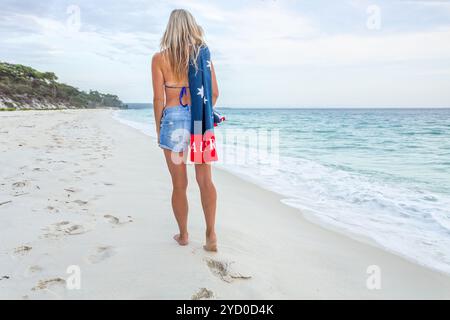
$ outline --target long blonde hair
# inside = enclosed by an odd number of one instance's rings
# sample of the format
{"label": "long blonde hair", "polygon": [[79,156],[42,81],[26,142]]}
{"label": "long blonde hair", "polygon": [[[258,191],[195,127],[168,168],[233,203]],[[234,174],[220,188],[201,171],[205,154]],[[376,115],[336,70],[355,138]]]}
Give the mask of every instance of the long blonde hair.
{"label": "long blonde hair", "polygon": [[185,78],[188,70],[190,59],[197,68],[196,62],[199,52],[201,46],[205,45],[203,29],[197,24],[195,19],[191,13],[183,9],[172,10],[167,27],[161,40],[161,51],[168,61],[176,80],[179,81]]}

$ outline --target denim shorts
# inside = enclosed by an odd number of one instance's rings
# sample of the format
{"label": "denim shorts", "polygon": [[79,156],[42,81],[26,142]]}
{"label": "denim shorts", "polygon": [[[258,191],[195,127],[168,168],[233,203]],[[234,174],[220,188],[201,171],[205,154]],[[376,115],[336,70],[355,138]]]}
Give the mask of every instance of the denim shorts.
{"label": "denim shorts", "polygon": [[191,112],[190,107],[177,106],[175,107],[171,107],[164,109],[161,121],[159,147],[170,150],[174,152],[182,152],[188,150],[190,139],[191,117]]}

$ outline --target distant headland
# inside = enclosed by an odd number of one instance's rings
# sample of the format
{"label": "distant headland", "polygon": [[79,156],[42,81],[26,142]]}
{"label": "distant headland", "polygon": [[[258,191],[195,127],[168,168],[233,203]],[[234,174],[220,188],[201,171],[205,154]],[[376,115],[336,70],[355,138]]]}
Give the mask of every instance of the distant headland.
{"label": "distant headland", "polygon": [[53,72],[40,72],[30,67],[18,64],[12,64],[0,62],[0,111],[25,110],[66,109],[77,109],[100,108],[110,107],[111,108],[127,108],[127,105],[122,102],[117,95],[110,94],[106,94],[91,90],[87,93],[69,85],[57,82],[58,78]]}

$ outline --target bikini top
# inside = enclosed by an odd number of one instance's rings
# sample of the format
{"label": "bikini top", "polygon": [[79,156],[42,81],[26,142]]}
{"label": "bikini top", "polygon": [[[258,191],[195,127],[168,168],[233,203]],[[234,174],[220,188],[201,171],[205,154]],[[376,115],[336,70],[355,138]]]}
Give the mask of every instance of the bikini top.
{"label": "bikini top", "polygon": [[174,86],[170,86],[165,84],[164,86],[167,88],[172,89],[182,89],[180,90],[179,101],[181,106],[186,107],[189,105],[187,104],[183,104],[182,99],[185,96],[183,95],[187,95],[187,89],[190,87],[182,86],[184,87]]}

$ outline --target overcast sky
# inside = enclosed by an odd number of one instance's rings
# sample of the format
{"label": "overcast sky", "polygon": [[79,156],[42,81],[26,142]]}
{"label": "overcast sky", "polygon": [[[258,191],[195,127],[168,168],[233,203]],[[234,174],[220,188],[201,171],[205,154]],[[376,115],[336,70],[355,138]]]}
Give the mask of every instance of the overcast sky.
{"label": "overcast sky", "polygon": [[353,0],[256,0],[220,1],[174,0],[164,1],[142,0],[74,0],[70,1],[0,0],[0,61],[29,65],[43,71],[54,71],[62,81],[85,90],[91,89],[118,94],[124,102],[152,102],[150,65],[151,57],[159,48],[159,42],[171,10],[175,8],[184,8],[190,10],[205,30],[218,77],[221,96],[217,105],[231,107],[305,107],[450,106],[450,1],[413,1],[401,0],[379,1]]}

